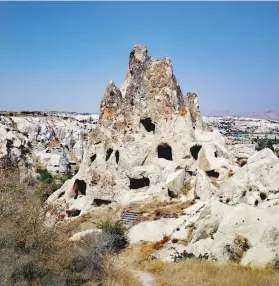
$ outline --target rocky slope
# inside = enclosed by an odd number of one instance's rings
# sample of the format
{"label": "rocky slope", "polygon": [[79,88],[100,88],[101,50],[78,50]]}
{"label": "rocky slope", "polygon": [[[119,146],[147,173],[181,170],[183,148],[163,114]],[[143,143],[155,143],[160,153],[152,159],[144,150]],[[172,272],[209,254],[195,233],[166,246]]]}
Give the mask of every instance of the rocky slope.
{"label": "rocky slope", "polygon": [[4,167],[11,165],[15,165],[20,167],[22,180],[28,179],[29,176],[33,176],[37,167],[47,168],[50,172],[61,173],[66,172],[72,166],[78,165],[82,160],[85,153],[88,133],[95,127],[95,120],[88,116],[82,119],[49,114],[44,115],[13,113],[12,116],[6,114],[0,116],[0,154],[1,166]]}
{"label": "rocky slope", "polygon": [[100,110],[100,119],[97,126],[90,135],[88,146],[78,173],[68,181],[48,199],[48,203],[58,206],[65,217],[79,216],[93,209],[96,199],[105,204],[111,203],[125,205],[141,200],[143,204],[155,197],[158,201],[191,202],[188,207],[167,219],[159,212],[155,220],[141,222],[132,227],[129,232],[130,242],[135,243],[142,241],[160,241],[166,235],[171,239],[155,254],[157,259],[170,260],[175,251],[184,251],[185,255],[223,261],[232,260],[246,265],[250,263],[263,264],[278,262],[279,226],[276,219],[279,211],[279,159],[268,148],[256,153],[254,146],[236,146],[228,148],[225,138],[215,129],[207,127],[200,115],[197,94],[187,93],[184,97],[175,77],[169,57],[157,60],[149,56],[146,47],[138,45],[130,52],[127,78],[119,89],[111,80],[107,86]]}

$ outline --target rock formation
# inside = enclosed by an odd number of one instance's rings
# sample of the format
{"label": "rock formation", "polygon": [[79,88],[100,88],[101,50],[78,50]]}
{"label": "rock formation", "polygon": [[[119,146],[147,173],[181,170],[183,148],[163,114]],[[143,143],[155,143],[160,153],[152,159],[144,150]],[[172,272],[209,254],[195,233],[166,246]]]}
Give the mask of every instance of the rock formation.
{"label": "rock formation", "polygon": [[[63,215],[77,216],[98,207],[97,201],[107,204],[111,201],[115,204],[128,204],[134,201],[151,199],[154,195],[158,199],[170,198],[181,201],[191,200],[191,204],[178,215],[172,217],[141,222],[130,228],[129,237],[132,244],[142,241],[159,241],[167,234],[171,239],[155,255],[158,259],[169,260],[175,249],[189,253],[188,257],[205,257],[209,259],[224,261],[231,260],[247,265],[251,263],[259,264],[278,263],[279,241],[278,209],[279,205],[279,159],[267,148],[257,153],[252,146],[227,148],[226,139],[215,129],[209,128],[203,123],[196,94],[190,93],[183,96],[172,70],[172,66],[169,57],[158,60],[151,58],[148,54],[146,47],[138,45],[130,52],[127,78],[119,89],[111,80],[107,86],[100,108],[100,117],[97,127],[91,132],[86,153],[78,173],[48,198],[48,202],[57,206]],[[77,185],[82,185],[82,191]],[[186,186],[188,191],[182,191]]]}
{"label": "rock formation", "polygon": [[[81,214],[92,208],[93,199],[101,199],[112,200],[125,204],[137,200],[149,198],[153,195],[171,196],[176,197],[180,195],[180,189],[185,185],[184,181],[186,174],[195,172],[198,168],[204,171],[215,171],[220,173],[220,177],[226,177],[229,170],[235,168],[230,162],[224,139],[218,131],[208,129],[203,123],[199,108],[197,95],[192,93],[183,96],[181,89],[174,75],[170,59],[166,57],[160,60],[150,57],[145,46],[136,45],[129,56],[128,72],[124,82],[119,89],[111,80],[106,89],[100,108],[99,123],[90,135],[88,152],[77,175],[70,181],[66,182],[62,189],[57,192],[49,199],[50,203],[55,201],[67,208],[81,208]],[[73,184],[75,179],[85,180],[87,188],[85,196],[79,196],[75,201],[71,196]],[[65,192],[65,195],[58,199],[60,192]]]}
{"label": "rock formation", "polygon": [[27,180],[35,175],[36,168],[40,166],[54,173],[65,173],[69,168],[69,163],[72,167],[82,161],[86,148],[88,134],[94,127],[90,120],[86,122],[73,118],[62,118],[58,116],[50,115],[41,115],[31,116],[27,114],[16,113],[11,116],[7,114],[0,116],[0,169],[11,165],[20,167],[21,181]]}

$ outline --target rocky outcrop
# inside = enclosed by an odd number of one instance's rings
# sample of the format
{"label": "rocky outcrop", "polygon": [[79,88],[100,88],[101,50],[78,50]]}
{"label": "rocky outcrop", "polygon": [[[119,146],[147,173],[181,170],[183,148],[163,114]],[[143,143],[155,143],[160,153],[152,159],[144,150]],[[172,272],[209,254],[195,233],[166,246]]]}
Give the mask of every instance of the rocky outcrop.
{"label": "rocky outcrop", "polygon": [[[274,263],[278,261],[279,227],[277,220],[278,212],[279,160],[271,150],[267,149],[257,152],[251,146],[232,148],[228,150],[225,138],[215,129],[206,128],[199,111],[197,95],[189,92],[184,98],[173,72],[169,57],[157,60],[149,56],[146,47],[137,45],[130,54],[127,76],[120,89],[111,81],[105,91],[104,97],[101,103],[99,123],[90,135],[87,151],[77,174],[57,191],[49,197],[48,202],[55,205],[67,217],[77,216],[99,207],[96,202],[113,202],[114,206],[118,204],[127,204],[139,200],[144,201],[153,197],[164,200],[169,196],[175,202],[190,200],[189,206],[169,218],[159,218],[155,220],[141,222],[133,226],[128,233],[132,243],[161,240],[167,235],[166,245],[155,256],[160,259],[169,259],[170,252],[176,249],[186,251],[186,257],[200,257],[222,261],[230,260],[247,265],[251,263],[260,264]],[[86,192],[81,192],[76,183],[81,182],[86,188]],[[260,249],[264,249],[264,254],[260,255]]]}
{"label": "rocky outcrop", "polygon": [[[148,198],[153,195],[180,197],[180,190],[184,185],[186,176],[189,172],[193,175],[205,159],[194,158],[190,148],[196,143],[206,150],[211,146],[212,155],[219,163],[213,164],[215,169],[220,169],[225,165],[227,172],[230,165],[228,155],[221,160],[221,156],[227,153],[225,141],[218,131],[214,130],[210,131],[204,126],[199,110],[198,99],[195,94],[189,93],[184,97],[174,75],[171,62],[168,57],[158,60],[149,56],[146,46],[136,45],[129,56],[128,72],[123,85],[119,89],[112,80],[110,81],[105,91],[104,97],[101,103],[99,121],[97,126],[90,135],[88,146],[88,153],[84,158],[81,168],[75,178],[85,180],[87,185],[87,192],[84,198],[77,198],[82,201],[83,211],[90,209],[93,199],[115,200],[119,203],[127,204],[133,201]],[[63,198],[58,199],[55,194],[49,198],[49,201],[71,207],[79,203],[73,201],[67,194],[71,193],[72,183],[67,183],[61,188],[66,192]],[[216,150],[220,153],[218,159],[213,155]]]}
{"label": "rocky outcrop", "polygon": [[204,209],[196,223],[190,244],[186,247],[186,251],[195,255],[196,257],[207,254],[210,259],[221,261],[231,261],[238,262],[244,265],[249,265],[251,264],[264,266],[270,263],[274,263],[279,259],[278,255],[279,251],[279,226],[277,218],[279,214],[279,206],[264,209],[260,209],[246,204],[240,204],[234,207],[228,206],[218,202],[213,202]]}
{"label": "rocky outcrop", "polygon": [[238,169],[235,174],[223,183],[219,191],[219,196],[228,199],[230,204],[245,203],[256,206],[271,206],[277,202],[279,202],[279,159],[270,149],[266,148],[256,153],[249,158],[246,165]]}
{"label": "rocky outcrop", "polygon": [[62,173],[77,165],[81,162],[86,151],[87,138],[88,134],[94,127],[91,119],[85,120],[84,117],[80,120],[69,117],[62,117],[50,115],[38,115],[34,116],[23,114],[14,114],[13,116],[5,115],[0,115],[0,167],[4,168],[11,165],[20,167],[21,180],[28,180],[29,177],[35,175],[35,171],[38,166],[45,168],[54,173]]}

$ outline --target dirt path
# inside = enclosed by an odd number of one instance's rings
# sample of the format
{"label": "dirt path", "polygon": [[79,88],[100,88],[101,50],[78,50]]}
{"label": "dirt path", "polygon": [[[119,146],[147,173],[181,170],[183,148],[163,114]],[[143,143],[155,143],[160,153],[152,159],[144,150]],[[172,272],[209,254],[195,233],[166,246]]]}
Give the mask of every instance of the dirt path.
{"label": "dirt path", "polygon": [[136,276],[141,282],[143,285],[144,286],[155,286],[156,279],[155,276],[150,273],[142,271],[139,271],[138,270],[134,271],[134,272]]}

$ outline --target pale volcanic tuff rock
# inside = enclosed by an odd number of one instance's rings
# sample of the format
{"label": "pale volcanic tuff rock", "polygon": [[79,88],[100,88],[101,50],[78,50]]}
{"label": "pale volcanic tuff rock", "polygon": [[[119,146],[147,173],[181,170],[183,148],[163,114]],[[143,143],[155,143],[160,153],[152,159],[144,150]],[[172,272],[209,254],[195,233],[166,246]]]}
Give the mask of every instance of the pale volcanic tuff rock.
{"label": "pale volcanic tuff rock", "polygon": [[256,208],[242,203],[234,207],[223,204],[217,201],[215,201],[205,207],[201,213],[200,217],[195,223],[195,227],[189,244],[185,249],[187,252],[192,253],[197,257],[205,254],[209,255],[209,259],[221,261],[232,261],[239,262],[244,265],[254,264],[257,265],[266,265],[277,262],[279,258],[279,225],[278,220],[279,210],[278,206],[267,208]]}
{"label": "pale volcanic tuff rock", "polygon": [[57,116],[32,116],[24,114],[16,114],[18,116],[0,115],[0,154],[1,168],[11,165],[19,166],[20,170],[21,180],[24,181],[36,176],[36,167],[40,166],[47,169],[51,172],[55,173],[59,172],[63,173],[69,170],[69,163],[75,164],[82,160],[86,151],[87,137],[89,132],[94,128],[94,124],[90,120],[86,121],[84,117],[81,121],[71,117],[64,118]]}
{"label": "pale volcanic tuff rock", "polygon": [[[106,89],[100,108],[99,123],[90,135],[88,152],[77,175],[71,181],[66,183],[59,191],[51,196],[49,200],[68,207],[78,206],[82,213],[90,209],[94,198],[100,198],[115,201],[126,204],[136,200],[149,198],[155,195],[167,196],[170,190],[176,197],[180,195],[180,189],[183,185],[182,175],[186,177],[187,171],[195,172],[202,161],[189,149],[197,143],[207,150],[207,143],[210,148],[212,163],[215,168],[229,168],[230,164],[228,156],[219,162],[221,158],[213,156],[217,149],[220,155],[227,153],[225,141],[217,130],[208,131],[204,126],[199,110],[198,99],[195,94],[189,93],[184,97],[174,75],[170,59],[166,57],[160,60],[154,59],[149,56],[146,47],[138,45],[130,52],[127,77],[121,87],[117,88],[114,82],[110,81]],[[72,195],[72,184],[76,178],[86,181],[86,195],[78,197],[75,201]],[[64,196],[57,197],[60,192],[65,192]],[[184,172],[178,171],[180,169],[185,170]]]}
{"label": "pale volcanic tuff rock", "polygon": [[[128,204],[133,201],[153,198],[164,199],[168,196],[175,197],[181,200],[196,198],[196,203],[185,209],[178,218],[166,218],[138,223],[129,230],[130,243],[161,240],[166,234],[177,240],[181,239],[188,242],[187,247],[179,242],[173,244],[171,239],[160,251],[154,254],[156,258],[170,261],[175,250],[188,252],[197,257],[201,255],[210,259],[222,261],[232,260],[245,265],[252,264],[266,265],[270,263],[278,263],[279,241],[278,210],[278,158],[268,149],[257,152],[249,146],[237,146],[228,151],[225,138],[215,129],[211,130],[205,126],[199,112],[197,95],[189,93],[184,98],[173,74],[170,60],[166,58],[159,60],[152,59],[144,46],[135,46],[129,57],[128,73],[125,81],[119,89],[113,82],[109,83],[102,101],[98,126],[90,135],[88,149],[77,175],[67,182],[47,200],[59,206],[62,212],[70,211],[78,215],[86,212],[93,208],[94,199],[102,199],[106,204],[111,200],[115,204]],[[86,190],[74,197],[73,185],[78,186],[79,182],[86,186]],[[181,195],[181,188],[190,183],[189,194]],[[246,165],[235,163],[239,159],[247,160]]]}

